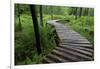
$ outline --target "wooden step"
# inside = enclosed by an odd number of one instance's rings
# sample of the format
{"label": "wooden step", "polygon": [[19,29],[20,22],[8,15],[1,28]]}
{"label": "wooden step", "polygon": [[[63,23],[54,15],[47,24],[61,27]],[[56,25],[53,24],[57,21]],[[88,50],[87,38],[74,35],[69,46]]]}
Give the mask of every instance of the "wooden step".
{"label": "wooden step", "polygon": [[91,43],[87,40],[79,40],[71,39],[73,40],[69,39],[71,40],[67,39],[63,39],[62,42],[65,41],[63,42],[75,43],[84,43],[89,44]]}
{"label": "wooden step", "polygon": [[51,53],[61,58],[62,60],[63,58],[66,62],[67,59],[68,62],[68,59],[71,63],[72,62],[80,61],[80,59],[75,56],[73,56],[70,54],[66,52],[64,52],[60,51],[56,49]]}
{"label": "wooden step", "polygon": [[76,48],[86,51],[93,53],[94,51],[94,50],[90,48],[80,47],[77,46]]}
{"label": "wooden step", "polygon": [[69,38],[65,39],[67,38],[61,40],[71,41],[74,42],[72,41],[76,41],[81,42],[79,41],[83,42],[86,41],[84,42],[89,42],[90,43],[88,40],[84,39],[67,39]]}
{"label": "wooden step", "polygon": [[[93,53],[95,51],[90,47],[86,48],[88,47],[76,46],[71,46],[69,47],[74,47],[79,49],[82,50],[87,51]],[[65,47],[69,45],[58,45],[63,47],[64,46]]]}
{"label": "wooden step", "polygon": [[56,55],[51,53],[51,54],[48,55],[47,58],[51,59],[57,63],[66,62],[70,60],[68,60],[62,59],[62,58]]}
{"label": "wooden step", "polygon": [[75,40],[67,40],[65,39],[60,41],[64,43],[65,42],[66,43],[77,44],[90,44],[91,46],[91,43],[87,41],[84,40],[84,41],[77,40],[79,41]]}
{"label": "wooden step", "polygon": [[93,60],[93,58],[89,56],[83,54],[79,52],[77,52],[77,50],[72,49],[68,48],[64,47],[66,48],[58,47],[56,47],[57,50],[68,53],[75,56],[79,57],[80,59],[85,61],[86,59],[86,61],[89,60]]}
{"label": "wooden step", "polygon": [[88,48],[93,48],[93,46],[89,44],[77,44],[67,43],[63,42],[65,43],[60,43],[60,45],[64,45],[71,46],[76,46]]}
{"label": "wooden step", "polygon": [[56,62],[51,59],[46,57],[46,59],[45,57],[42,61],[42,63],[52,63]]}
{"label": "wooden step", "polygon": [[75,47],[71,46],[60,46],[56,48],[65,48],[66,50],[69,49],[69,50],[77,52],[91,57],[93,56],[93,53],[91,52],[85,51]]}

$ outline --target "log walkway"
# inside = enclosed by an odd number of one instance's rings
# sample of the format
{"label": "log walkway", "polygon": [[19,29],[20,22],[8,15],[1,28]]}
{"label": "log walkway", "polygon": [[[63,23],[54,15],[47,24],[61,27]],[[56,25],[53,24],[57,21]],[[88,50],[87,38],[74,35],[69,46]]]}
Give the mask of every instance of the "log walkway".
{"label": "log walkway", "polygon": [[49,54],[43,59],[42,63],[56,63],[69,62],[73,62],[86,61],[90,61],[94,60],[94,54],[93,56],[94,52],[94,49],[91,43],[85,38],[78,33],[73,30],[68,26],[64,26],[64,25],[55,20],[50,20],[52,21],[48,21],[48,23],[54,26],[56,30],[58,36],[60,40],[60,42],[58,46]]}

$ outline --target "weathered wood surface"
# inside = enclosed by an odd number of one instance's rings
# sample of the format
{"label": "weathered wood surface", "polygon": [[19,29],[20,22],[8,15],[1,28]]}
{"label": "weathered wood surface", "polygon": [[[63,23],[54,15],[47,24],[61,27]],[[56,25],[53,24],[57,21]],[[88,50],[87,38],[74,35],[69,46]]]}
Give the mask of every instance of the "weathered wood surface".
{"label": "weathered wood surface", "polygon": [[60,42],[58,46],[49,54],[43,59],[43,63],[54,63],[67,62],[71,62],[86,61],[90,61],[94,60],[94,56],[93,53],[94,55],[93,45],[85,38],[78,33],[73,30],[68,26],[64,26],[64,25],[60,23],[55,20],[50,20],[52,21],[48,21],[48,23],[54,26],[56,30],[58,36],[60,40]]}

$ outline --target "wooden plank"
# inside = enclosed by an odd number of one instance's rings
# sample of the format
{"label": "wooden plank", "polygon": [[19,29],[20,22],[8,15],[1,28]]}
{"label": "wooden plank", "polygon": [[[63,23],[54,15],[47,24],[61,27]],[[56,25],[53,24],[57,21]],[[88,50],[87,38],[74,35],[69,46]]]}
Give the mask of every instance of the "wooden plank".
{"label": "wooden plank", "polygon": [[68,54],[70,53],[66,52],[59,50],[57,48],[53,51],[53,55],[54,54],[61,58],[61,59],[65,59],[65,61],[67,60],[74,61],[72,62],[76,61],[80,61],[81,59],[77,57],[72,55],[73,54]]}
{"label": "wooden plank", "polygon": [[95,51],[93,49],[89,48],[80,47],[76,47],[76,48],[86,51],[93,53]]}
{"label": "wooden plank", "polygon": [[54,54],[49,54],[47,57],[51,59],[57,63],[64,62],[67,60],[63,59],[60,57]]}
{"label": "wooden plank", "polygon": [[73,46],[77,46],[84,47],[89,47],[93,48],[93,46],[89,44],[78,44],[66,43],[61,43],[61,45]]}
{"label": "wooden plank", "polygon": [[70,53],[72,55],[77,56],[81,59],[82,58],[84,60],[93,60],[93,57],[88,56],[78,52],[74,49],[73,50],[69,48],[65,47],[66,48],[60,48],[60,51],[67,52],[65,53]]}
{"label": "wooden plank", "polygon": [[79,44],[92,44],[88,41],[84,40],[73,40],[63,39],[61,42],[65,43],[63,42],[67,43],[66,42],[68,43]]}
{"label": "wooden plank", "polygon": [[93,53],[88,51],[85,51],[76,47],[70,46],[62,46],[64,47],[60,46],[56,48],[58,48],[61,47],[59,48],[64,48],[69,49],[69,50],[78,52],[84,54],[88,56],[93,56]]}
{"label": "wooden plank", "polygon": [[53,63],[56,62],[51,59],[46,57],[47,58],[43,59],[43,63]]}

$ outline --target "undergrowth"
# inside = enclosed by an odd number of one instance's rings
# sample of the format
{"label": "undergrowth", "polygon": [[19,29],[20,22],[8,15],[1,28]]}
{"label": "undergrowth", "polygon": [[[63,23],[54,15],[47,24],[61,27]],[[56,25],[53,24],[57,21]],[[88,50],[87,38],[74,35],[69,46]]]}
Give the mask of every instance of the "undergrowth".
{"label": "undergrowth", "polygon": [[[56,46],[56,43],[54,39],[55,37],[55,33],[53,33],[54,29],[54,28],[46,23],[45,22],[43,26],[40,26],[40,23],[39,26],[40,35],[41,43],[42,52],[39,56],[37,53],[36,48],[36,44],[34,30],[32,20],[30,15],[21,15],[20,19],[21,17],[22,31],[19,30],[18,27],[19,29],[18,25],[19,21],[18,23],[18,17],[16,17],[15,24],[15,64],[18,65],[32,64],[36,64],[41,63],[42,59],[49,53],[53,50],[52,49]],[[48,18],[43,19],[46,21]]]}

